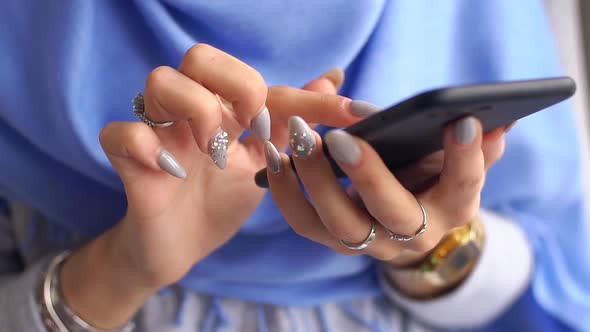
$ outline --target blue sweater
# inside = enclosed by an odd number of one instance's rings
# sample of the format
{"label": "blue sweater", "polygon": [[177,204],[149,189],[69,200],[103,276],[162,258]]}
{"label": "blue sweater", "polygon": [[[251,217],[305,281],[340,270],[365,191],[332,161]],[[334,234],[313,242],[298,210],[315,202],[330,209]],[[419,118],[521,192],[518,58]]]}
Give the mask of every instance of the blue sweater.
{"label": "blue sweater", "polygon": [[[114,224],[125,212],[124,190],[98,144],[98,132],[110,120],[132,120],[129,103],[151,69],[158,65],[177,65],[185,51],[196,42],[206,42],[227,51],[260,71],[268,83],[298,86],[334,66],[346,68],[348,77],[343,94],[385,106],[425,89],[453,84],[553,76],[561,73],[540,0],[461,1],[393,0],[342,1],[328,0],[294,2],[263,0],[237,2],[197,0],[76,1],[8,0],[0,12],[0,73],[0,196],[23,201],[43,212],[56,224],[92,238]],[[489,172],[481,205],[511,218],[524,227],[536,254],[536,269],[531,287],[531,298],[544,310],[576,328],[590,330],[590,263],[589,225],[583,220],[581,189],[574,122],[569,105],[562,104],[521,121],[509,135],[505,157]],[[345,257],[297,236],[288,228],[268,194],[239,234],[197,266],[180,282],[183,286],[207,293],[281,304],[313,304],[379,294],[372,260],[366,257]],[[280,252],[289,252],[289,261],[284,259]],[[304,248],[292,253],[293,247]]]}

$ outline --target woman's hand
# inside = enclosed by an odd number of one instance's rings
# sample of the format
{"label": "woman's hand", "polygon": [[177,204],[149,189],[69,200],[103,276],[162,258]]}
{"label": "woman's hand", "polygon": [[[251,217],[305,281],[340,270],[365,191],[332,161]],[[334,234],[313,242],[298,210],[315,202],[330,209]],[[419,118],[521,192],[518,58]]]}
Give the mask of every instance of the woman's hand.
{"label": "woman's hand", "polygon": [[[178,70],[168,67],[156,68],[148,77],[145,89],[145,112],[148,118],[156,122],[175,121],[174,125],[167,128],[151,128],[140,122],[114,122],[107,125],[100,135],[101,145],[124,184],[128,202],[127,215],[119,224],[88,245],[77,251],[64,263],[61,276],[65,299],[83,317],[103,328],[112,327],[129,318],[153,292],[180,279],[194,265],[233,236],[257,207],[265,191],[254,185],[253,174],[264,165],[263,141],[270,137],[270,119],[265,103],[271,111],[273,137],[279,142],[286,136],[288,118],[295,113],[315,122],[326,121],[335,126],[346,126],[360,119],[350,111],[350,99],[334,95],[333,73],[312,82],[305,87],[313,92],[285,87],[268,88],[260,74],[239,60],[208,45],[198,44],[187,52]],[[219,149],[210,157],[212,139],[220,137],[221,128],[228,133],[227,150]],[[238,142],[246,127],[251,128],[259,137],[251,135]]]}
{"label": "woman's hand", "polygon": [[[302,236],[327,246],[342,254],[367,254],[381,261],[402,264],[422,256],[434,247],[447,232],[472,220],[478,212],[481,192],[487,168],[501,157],[504,147],[504,128],[499,128],[482,136],[481,124],[474,118],[465,118],[447,127],[444,139],[444,152],[433,154],[421,162],[400,172],[397,178],[389,171],[375,151],[364,141],[337,129],[326,134],[324,142],[301,118],[295,117],[289,121],[290,133],[295,165],[300,178],[309,196],[307,200],[289,163],[287,156],[280,154],[268,143],[268,172],[269,184],[275,201],[285,218],[295,231]],[[344,190],[334,175],[322,151],[321,144],[327,144],[331,154],[352,182],[351,188]],[[416,198],[424,205],[428,219],[428,228],[422,235],[408,242],[402,242],[391,240],[387,231],[408,236],[415,234],[422,226],[422,214]],[[354,251],[346,248],[341,241],[351,244],[362,244],[368,236],[373,222],[376,223],[376,239],[362,251]]]}

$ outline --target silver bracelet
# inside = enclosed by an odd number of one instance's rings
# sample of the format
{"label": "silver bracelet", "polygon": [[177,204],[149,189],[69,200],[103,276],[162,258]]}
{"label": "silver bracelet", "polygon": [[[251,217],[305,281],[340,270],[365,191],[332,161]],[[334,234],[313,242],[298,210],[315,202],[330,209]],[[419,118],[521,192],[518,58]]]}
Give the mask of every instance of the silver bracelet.
{"label": "silver bracelet", "polygon": [[51,261],[41,282],[38,299],[41,309],[42,320],[49,332],[132,332],[135,326],[132,321],[119,328],[108,330],[102,330],[92,326],[75,314],[71,308],[63,301],[63,297],[61,291],[59,273],[61,266],[70,254],[70,251],[65,251],[58,255]]}

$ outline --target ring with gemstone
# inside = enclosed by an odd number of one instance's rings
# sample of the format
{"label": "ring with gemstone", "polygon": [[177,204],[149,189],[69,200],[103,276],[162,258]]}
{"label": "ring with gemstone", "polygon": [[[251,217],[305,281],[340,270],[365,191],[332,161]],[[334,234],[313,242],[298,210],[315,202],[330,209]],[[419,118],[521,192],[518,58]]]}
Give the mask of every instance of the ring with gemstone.
{"label": "ring with gemstone", "polygon": [[343,240],[340,240],[341,244],[345,247],[351,250],[362,250],[368,247],[374,240],[376,236],[376,223],[372,221],[371,228],[369,234],[366,238],[362,243],[356,244],[349,243]]}
{"label": "ring with gemstone", "polygon": [[158,127],[163,128],[171,126],[174,122],[173,121],[159,122],[154,121],[148,118],[145,112],[144,107],[144,95],[140,92],[137,93],[132,102],[133,108],[133,113],[143,122],[152,128]]}

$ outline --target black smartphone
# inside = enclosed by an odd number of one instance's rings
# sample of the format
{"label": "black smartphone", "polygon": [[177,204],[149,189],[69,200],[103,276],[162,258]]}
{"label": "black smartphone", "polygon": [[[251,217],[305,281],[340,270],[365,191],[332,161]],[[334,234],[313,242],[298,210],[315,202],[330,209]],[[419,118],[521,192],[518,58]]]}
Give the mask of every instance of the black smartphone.
{"label": "black smartphone", "polygon": [[[471,85],[442,88],[421,93],[403,101],[381,112],[375,114],[345,129],[349,133],[365,140],[377,151],[384,162],[392,172],[419,160],[428,155],[442,149],[444,128],[451,122],[469,115],[474,116],[481,121],[484,132],[503,126],[560,102],[572,96],[576,88],[574,80],[568,76],[552,78]],[[256,184],[261,187],[268,187],[266,169],[262,169],[255,176]],[[336,175],[340,177],[347,177],[333,160],[324,144],[324,152],[328,158]],[[293,170],[295,168],[291,159]]]}

